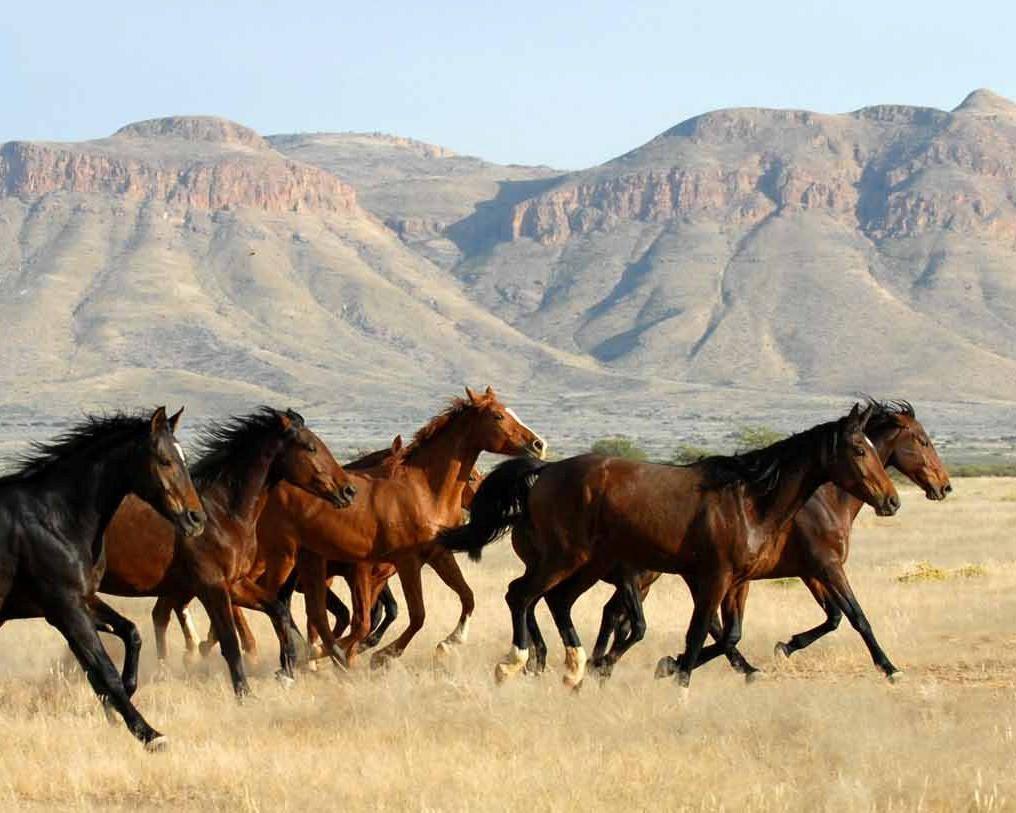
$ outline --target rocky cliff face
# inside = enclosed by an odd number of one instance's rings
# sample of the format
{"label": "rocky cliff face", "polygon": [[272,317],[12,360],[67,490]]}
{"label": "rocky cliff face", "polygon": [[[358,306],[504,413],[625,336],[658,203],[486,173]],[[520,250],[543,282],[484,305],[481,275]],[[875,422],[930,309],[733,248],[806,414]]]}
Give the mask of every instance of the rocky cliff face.
{"label": "rocky cliff face", "polygon": [[570,175],[543,194],[522,201],[507,212],[500,229],[500,240],[530,239],[545,245],[562,245],[570,238],[608,229],[623,221],[661,223],[680,218],[699,216],[732,225],[753,226],[777,210],[823,210],[874,238],[911,237],[936,228],[960,228],[1005,238],[1016,236],[1016,207],[1009,189],[1016,175],[1016,106],[986,91],[978,91],[952,112],[882,105],[842,116],[827,116],[801,111],[737,110],[705,114],[673,128],[637,150],[596,169]]}
{"label": "rocky cliff face", "polygon": [[128,125],[106,140],[70,145],[20,142],[10,142],[0,147],[0,193],[30,201],[55,192],[116,195],[144,201],[157,201],[176,209],[213,210],[242,207],[277,213],[302,211],[355,212],[356,196],[354,189],[326,171],[284,157],[273,150],[264,139],[245,127],[221,119],[175,117]]}

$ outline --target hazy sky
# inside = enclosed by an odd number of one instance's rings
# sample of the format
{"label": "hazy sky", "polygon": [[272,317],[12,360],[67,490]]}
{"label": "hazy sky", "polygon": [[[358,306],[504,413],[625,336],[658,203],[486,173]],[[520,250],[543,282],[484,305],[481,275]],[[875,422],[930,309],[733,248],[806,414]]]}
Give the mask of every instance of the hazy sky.
{"label": "hazy sky", "polygon": [[178,113],[208,113],[232,118],[263,133],[327,130],[377,130],[410,136],[502,162],[545,163],[565,169],[592,165],[626,151],[683,119],[706,110],[730,106],[800,107],[835,113],[873,103],[894,102],[953,108],[973,88],[985,86],[1016,99],[1016,2],[970,2],[747,2],[671,3],[552,0],[495,3],[459,2],[234,2],[136,1],[128,3],[8,0],[0,21],[0,142],[13,139],[75,140],[103,136],[130,121]]}

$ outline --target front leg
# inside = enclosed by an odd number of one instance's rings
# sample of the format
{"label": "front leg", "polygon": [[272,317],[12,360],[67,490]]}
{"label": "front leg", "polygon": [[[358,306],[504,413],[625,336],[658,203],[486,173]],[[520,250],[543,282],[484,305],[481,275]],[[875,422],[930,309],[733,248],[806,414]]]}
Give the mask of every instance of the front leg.
{"label": "front leg", "polygon": [[406,601],[409,618],[409,623],[405,631],[393,642],[375,654],[370,661],[373,668],[385,665],[390,659],[400,657],[411,640],[422,627],[425,619],[425,610],[422,585],[421,571],[423,562],[419,556],[412,554],[401,559],[395,564]]}
{"label": "front leg", "polygon": [[864,641],[875,665],[894,683],[902,679],[903,673],[893,665],[877,641],[864,612],[854,594],[841,564],[837,563],[828,568],[824,581],[824,585],[832,598]]}
{"label": "front leg", "polygon": [[460,617],[457,626],[437,647],[437,655],[449,654],[453,648],[467,642],[470,618],[476,608],[473,592],[466,582],[453,553],[446,549],[442,548],[427,561],[444,583],[454,591],[459,598],[461,607]]}
{"label": "front leg", "polygon": [[97,623],[97,629],[115,634],[123,643],[125,652],[124,663],[121,680],[128,698],[132,697],[138,687],[138,670],[142,640],[136,625],[96,596],[93,596],[89,603]]}

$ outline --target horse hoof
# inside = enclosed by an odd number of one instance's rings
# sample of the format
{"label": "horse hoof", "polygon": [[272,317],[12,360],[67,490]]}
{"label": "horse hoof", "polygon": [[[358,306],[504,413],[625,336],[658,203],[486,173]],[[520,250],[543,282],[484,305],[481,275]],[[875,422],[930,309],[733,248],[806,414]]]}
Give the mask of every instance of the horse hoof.
{"label": "horse hoof", "polygon": [[212,651],[215,645],[206,641],[203,641],[199,643],[198,649],[200,653],[201,657],[207,657]]}
{"label": "horse hoof", "polygon": [[887,675],[887,679],[891,685],[898,685],[906,682],[905,673],[899,670],[897,670]]}
{"label": "horse hoof", "polygon": [[311,659],[313,660],[309,660],[303,665],[306,670],[310,672],[318,672],[318,661]]}
{"label": "horse hoof", "polygon": [[670,677],[678,672],[678,663],[676,659],[671,656],[665,656],[658,661],[655,672],[655,679],[661,679]]}
{"label": "horse hoof", "polygon": [[446,640],[438,643],[435,650],[435,654],[439,659],[444,658],[452,654],[454,650],[453,644]]}
{"label": "horse hoof", "polygon": [[284,689],[289,690],[295,685],[296,681],[294,677],[280,670],[275,673],[276,682]]}
{"label": "horse hoof", "polygon": [[688,707],[690,700],[690,690],[689,686],[683,685],[679,685],[677,689],[677,701],[679,706],[684,707]]}
{"label": "horse hoof", "polygon": [[774,658],[777,660],[786,660],[790,658],[791,652],[788,645],[782,642],[778,642],[774,648]]}
{"label": "horse hoof", "polygon": [[313,660],[325,657],[325,652],[323,647],[320,643],[316,642],[309,645],[308,650],[309,654],[309,658]]}
{"label": "horse hoof", "polygon": [[191,648],[191,650],[185,650],[182,657],[184,668],[188,670],[196,666],[200,659],[198,651]]}
{"label": "horse hoof", "polygon": [[381,670],[387,668],[390,664],[392,660],[392,656],[384,652],[377,652],[371,658],[370,665],[372,670]]}
{"label": "horse hoof", "polygon": [[752,671],[746,672],[744,676],[746,684],[750,685],[761,682],[765,679],[766,675],[763,671],[757,669]]}
{"label": "horse hoof", "polygon": [[587,660],[587,656],[583,647],[578,647],[566,647],[565,668],[565,672],[563,676],[563,682],[566,687],[576,691],[584,679]]}
{"label": "horse hoof", "polygon": [[169,739],[163,735],[158,735],[144,744],[145,750],[150,753],[154,753],[165,752],[169,746]]}

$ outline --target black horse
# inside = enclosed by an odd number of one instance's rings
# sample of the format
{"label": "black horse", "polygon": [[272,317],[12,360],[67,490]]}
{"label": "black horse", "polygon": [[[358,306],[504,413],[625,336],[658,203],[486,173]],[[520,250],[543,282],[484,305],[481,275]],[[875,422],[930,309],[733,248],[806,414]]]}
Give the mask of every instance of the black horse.
{"label": "black horse", "polygon": [[[187,536],[202,531],[205,516],[174,434],[180,412],[168,419],[163,406],[149,416],[116,415],[90,418],[47,444],[37,444],[15,472],[0,478],[0,624],[9,619],[43,617],[63,634],[96,693],[122,716],[131,732],[152,751],[164,747],[167,740],[147,723],[130,701],[135,685],[126,686],[100,641],[96,630],[136,637],[133,624],[99,599],[95,593],[104,568],[103,532],[124,497],[132,492],[152,505]],[[135,666],[125,662],[125,675]]]}

